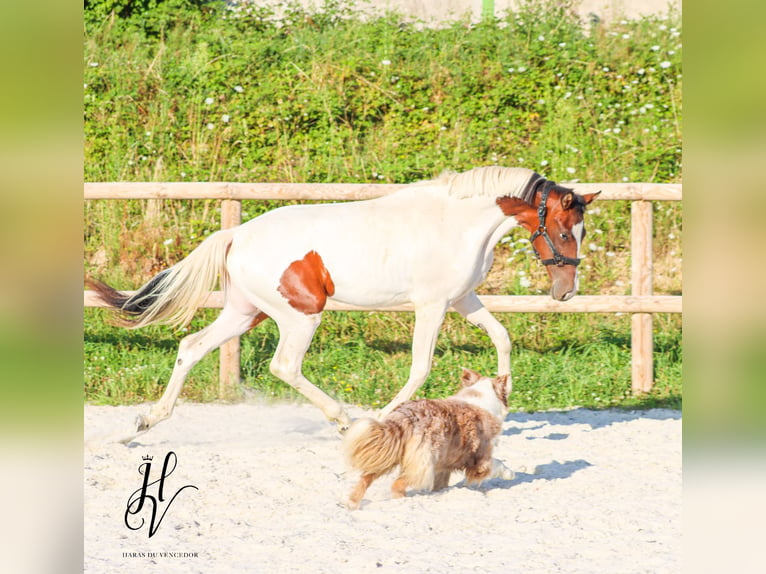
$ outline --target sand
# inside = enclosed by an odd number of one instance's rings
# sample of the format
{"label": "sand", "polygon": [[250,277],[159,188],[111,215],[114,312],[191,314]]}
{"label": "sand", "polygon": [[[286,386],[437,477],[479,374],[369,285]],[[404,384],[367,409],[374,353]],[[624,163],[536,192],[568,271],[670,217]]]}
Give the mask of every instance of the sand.
{"label": "sand", "polygon": [[[680,571],[681,521],[681,413],[673,410],[624,411],[579,409],[507,416],[494,455],[517,473],[513,481],[496,479],[478,487],[466,487],[457,472],[447,489],[438,493],[413,493],[402,499],[390,499],[391,476],[379,479],[368,491],[360,510],[351,512],[340,504],[358,477],[343,464],[337,432],[313,406],[251,404],[179,404],[173,416],[127,446],[103,442],[103,437],[125,428],[147,406],[85,406],[84,491],[85,571],[94,573],[161,572],[247,573],[482,572],[541,573],[667,573]],[[128,499],[143,483],[138,471],[143,455],[153,455],[150,480],[159,480],[164,459],[172,451],[176,468],[165,479],[153,536],[149,537],[150,503],[129,520],[134,528],[144,519],[144,526],[133,531],[124,524]],[[146,493],[158,498],[160,484],[152,484]],[[349,407],[352,417],[364,414],[360,408]]]}

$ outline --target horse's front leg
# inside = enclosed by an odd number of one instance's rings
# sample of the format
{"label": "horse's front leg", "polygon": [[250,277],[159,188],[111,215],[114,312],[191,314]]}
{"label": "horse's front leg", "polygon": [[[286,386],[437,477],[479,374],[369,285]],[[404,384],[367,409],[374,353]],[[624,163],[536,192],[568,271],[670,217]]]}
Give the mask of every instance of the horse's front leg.
{"label": "horse's front leg", "polygon": [[409,376],[405,386],[401,389],[390,403],[383,408],[380,414],[381,419],[385,417],[400,404],[410,399],[423,383],[430,372],[435,346],[439,331],[449,304],[443,302],[415,308],[415,322],[412,347],[412,363]]}
{"label": "horse's front leg", "polygon": [[498,375],[508,375],[508,393],[511,393],[512,386],[510,356],[511,350],[511,341],[507,330],[483,305],[473,290],[459,300],[453,303],[453,308],[472,324],[479,327],[487,333],[496,349],[498,358]]}

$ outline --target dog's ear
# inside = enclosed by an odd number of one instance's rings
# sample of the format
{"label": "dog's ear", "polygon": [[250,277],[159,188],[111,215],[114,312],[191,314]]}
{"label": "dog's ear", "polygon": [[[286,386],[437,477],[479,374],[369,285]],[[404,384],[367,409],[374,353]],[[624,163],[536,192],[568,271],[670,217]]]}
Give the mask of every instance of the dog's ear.
{"label": "dog's ear", "polygon": [[505,374],[497,377],[493,380],[493,389],[501,403],[506,407],[508,406],[507,401],[511,390],[509,382],[509,375]]}
{"label": "dog's ear", "polygon": [[461,377],[462,388],[471,386],[477,382],[482,378],[479,373],[470,369],[463,367]]}

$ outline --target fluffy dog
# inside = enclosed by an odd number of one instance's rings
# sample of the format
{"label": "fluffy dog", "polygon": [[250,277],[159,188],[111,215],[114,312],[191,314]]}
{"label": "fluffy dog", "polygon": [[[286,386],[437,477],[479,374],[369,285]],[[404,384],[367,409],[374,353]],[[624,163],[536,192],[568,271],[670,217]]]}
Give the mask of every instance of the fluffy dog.
{"label": "fluffy dog", "polygon": [[515,474],[499,461],[492,458],[493,443],[499,433],[507,409],[508,375],[493,378],[485,377],[474,371],[464,368],[461,376],[462,388],[457,394],[446,399],[433,400],[427,399],[408,401],[397,407],[382,421],[366,418],[355,421],[344,436],[343,446],[347,460],[351,467],[362,472],[361,478],[345,502],[349,509],[357,509],[367,489],[374,480],[400,466],[400,473],[392,486],[392,498],[404,497],[407,487],[422,490],[439,490],[447,487],[451,471],[464,470],[467,483],[479,483],[487,479],[497,477],[512,479]]}

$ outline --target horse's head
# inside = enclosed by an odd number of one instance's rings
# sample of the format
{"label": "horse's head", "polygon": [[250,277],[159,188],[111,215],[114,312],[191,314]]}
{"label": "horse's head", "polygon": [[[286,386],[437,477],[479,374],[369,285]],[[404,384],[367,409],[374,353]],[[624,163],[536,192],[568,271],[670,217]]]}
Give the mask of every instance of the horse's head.
{"label": "horse's head", "polygon": [[551,292],[552,298],[564,302],[576,294],[578,286],[577,269],[582,242],[585,235],[584,216],[585,206],[593,201],[600,192],[583,195],[576,194],[571,189],[560,186],[549,180],[543,180],[534,195],[534,205],[529,204],[517,197],[498,198],[497,202],[505,215],[514,216],[523,227],[532,233],[530,240],[537,256],[545,266],[552,281]]}

